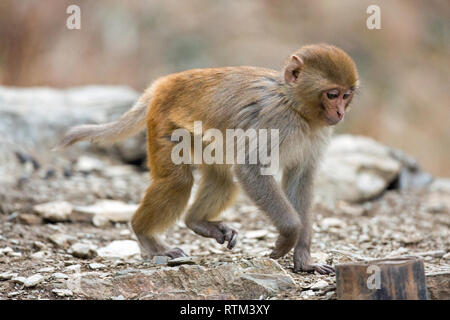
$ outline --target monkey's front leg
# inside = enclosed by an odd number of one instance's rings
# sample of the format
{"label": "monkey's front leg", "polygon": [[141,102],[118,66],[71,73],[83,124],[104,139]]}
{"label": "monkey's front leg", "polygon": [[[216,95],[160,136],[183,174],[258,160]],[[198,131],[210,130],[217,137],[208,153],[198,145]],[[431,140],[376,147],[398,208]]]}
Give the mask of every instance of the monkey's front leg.
{"label": "monkey's front leg", "polygon": [[275,248],[270,256],[275,259],[283,256],[289,252],[296,244],[299,237],[299,232],[301,228],[301,221],[295,210],[271,175],[261,175],[260,167],[256,165],[238,165],[236,168],[236,174],[243,188],[248,195],[260,209],[267,213],[277,228],[280,234],[276,242]]}
{"label": "monkey's front leg", "polygon": [[294,272],[298,272],[302,271],[307,272],[312,272],[316,271],[321,274],[335,273],[333,266],[318,264],[312,264],[311,261],[310,249],[312,234],[312,224],[313,220],[312,213],[310,209],[313,195],[312,193],[313,183],[314,168],[310,166],[303,168],[297,166],[290,169],[285,169],[283,173],[283,179],[282,184],[288,198],[301,217],[302,225],[299,238],[294,251]]}

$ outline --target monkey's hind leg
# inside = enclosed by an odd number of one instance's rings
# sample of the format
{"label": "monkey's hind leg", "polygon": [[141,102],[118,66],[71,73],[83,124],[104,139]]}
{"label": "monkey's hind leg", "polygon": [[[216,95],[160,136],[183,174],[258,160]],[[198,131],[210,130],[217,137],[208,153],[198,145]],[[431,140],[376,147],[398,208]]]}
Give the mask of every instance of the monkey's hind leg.
{"label": "monkey's hind leg", "polygon": [[[149,256],[164,255],[173,258],[187,255],[181,249],[177,248],[169,249],[163,242],[158,239],[157,235],[173,224],[182,213],[188,202],[194,180],[190,166],[186,165],[174,165],[170,158],[170,148],[166,148],[160,145],[157,150],[153,149],[149,153],[149,160],[151,169],[151,173],[153,180],[132,219],[131,225],[141,245]],[[153,147],[158,144],[156,141],[152,141]]]}
{"label": "monkey's hind leg", "polygon": [[196,233],[205,237],[214,238],[218,243],[222,244],[228,242],[227,248],[231,249],[235,246],[237,239],[237,231],[227,226],[222,221],[212,221],[229,205],[230,205],[236,194],[236,188],[230,171],[227,166],[204,166],[202,169],[203,174],[195,200],[191,207],[188,210],[185,221],[187,226]]}

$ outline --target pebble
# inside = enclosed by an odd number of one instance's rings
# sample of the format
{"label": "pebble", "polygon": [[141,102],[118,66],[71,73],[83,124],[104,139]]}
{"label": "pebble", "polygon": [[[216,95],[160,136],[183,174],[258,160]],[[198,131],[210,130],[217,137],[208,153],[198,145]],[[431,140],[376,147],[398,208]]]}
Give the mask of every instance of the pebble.
{"label": "pebble", "polygon": [[75,273],[77,273],[81,271],[81,265],[79,264],[74,264],[76,265],[71,265],[65,268],[65,271]]}
{"label": "pebble", "polygon": [[139,246],[137,242],[132,240],[117,240],[112,242],[106,246],[101,248],[97,250],[98,255],[106,259],[128,259],[140,255],[140,250]]}
{"label": "pebble", "polygon": [[332,217],[328,218],[325,218],[320,221],[320,226],[321,224],[322,228],[326,230],[327,229],[331,227],[335,227],[339,228],[344,226],[345,225],[343,221],[337,218],[333,218]]}
{"label": "pebble", "polygon": [[265,238],[268,233],[268,230],[260,229],[262,230],[253,230],[245,232],[245,237],[251,239],[261,239]]}
{"label": "pebble", "polygon": [[193,257],[178,257],[180,258],[171,259],[167,261],[168,266],[176,266],[186,264],[192,265],[196,264],[196,263]]}
{"label": "pebble", "polygon": [[76,243],[71,246],[69,251],[73,256],[78,258],[89,259],[94,257],[97,255],[96,246],[86,243]]}
{"label": "pebble", "polygon": [[50,253],[45,251],[39,251],[34,253],[29,256],[33,259],[42,259],[46,257],[50,256]]}
{"label": "pebble", "polygon": [[68,279],[69,277],[69,276],[63,273],[62,273],[56,272],[58,273],[54,273],[50,276],[54,279],[59,279],[57,280],[64,279]]}
{"label": "pebble", "polygon": [[103,269],[106,268],[106,265],[99,263],[91,263],[90,265],[89,263],[89,268],[93,270]]}
{"label": "pebble", "polygon": [[0,281],[10,280],[11,279],[15,277],[19,274],[15,273],[3,272],[5,273],[0,273]]}
{"label": "pebble", "polygon": [[13,249],[9,247],[4,247],[6,248],[1,248],[0,251],[0,256],[5,255],[9,255],[13,252],[15,251]]}
{"label": "pebble", "polygon": [[61,297],[69,297],[73,296],[73,292],[71,290],[67,289],[53,289],[52,292],[58,296]]}
{"label": "pebble", "polygon": [[170,259],[170,257],[166,256],[154,256],[152,260],[153,263],[157,265],[166,265]]}
{"label": "pebble", "polygon": [[37,285],[43,281],[44,279],[44,277],[43,276],[39,274],[36,274],[27,278],[26,279],[24,283],[24,286],[28,288],[29,287],[33,287]]}
{"label": "pebble", "polygon": [[44,267],[46,268],[42,268],[38,270],[38,272],[43,273],[47,273],[54,272],[55,268],[53,267]]}
{"label": "pebble", "polygon": [[57,234],[50,235],[48,238],[48,240],[54,244],[59,248],[63,248],[67,246],[71,243],[77,240],[75,237],[61,233],[55,233]]}
{"label": "pebble", "polygon": [[70,214],[72,213],[73,207],[71,204],[65,201],[53,201],[55,202],[50,202],[37,205],[32,208],[37,213],[43,218],[49,221],[54,222],[60,222],[69,220]]}
{"label": "pebble", "polygon": [[320,290],[325,288],[330,284],[324,280],[320,280],[318,281],[311,286],[310,289],[315,290]]}

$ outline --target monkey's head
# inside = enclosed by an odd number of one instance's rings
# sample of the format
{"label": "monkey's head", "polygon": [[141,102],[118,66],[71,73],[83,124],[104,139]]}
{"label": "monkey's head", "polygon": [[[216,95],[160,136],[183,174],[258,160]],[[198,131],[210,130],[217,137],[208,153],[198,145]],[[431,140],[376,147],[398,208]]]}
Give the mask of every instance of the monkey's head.
{"label": "monkey's head", "polygon": [[334,125],[344,118],[345,113],[353,97],[355,90],[358,85],[358,73],[354,62],[351,57],[342,50],[334,46],[326,44],[317,44],[303,47],[289,57],[284,68],[284,79],[295,98],[299,103],[298,111],[306,120],[323,125]]}

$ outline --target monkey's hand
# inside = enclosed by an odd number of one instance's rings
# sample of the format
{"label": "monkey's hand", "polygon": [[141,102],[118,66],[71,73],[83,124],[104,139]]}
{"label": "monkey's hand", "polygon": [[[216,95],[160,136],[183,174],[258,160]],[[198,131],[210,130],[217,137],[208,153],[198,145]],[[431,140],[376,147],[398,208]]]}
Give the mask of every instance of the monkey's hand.
{"label": "monkey's hand", "polygon": [[315,271],[321,274],[331,274],[335,273],[335,269],[331,266],[326,264],[312,264],[309,252],[306,248],[299,248],[297,247],[294,252],[294,272],[309,272],[314,273]]}
{"label": "monkey's hand", "polygon": [[191,221],[187,222],[187,226],[196,233],[205,237],[213,238],[220,244],[228,242],[227,248],[232,249],[236,245],[237,239],[237,231],[229,227],[220,221]]}

